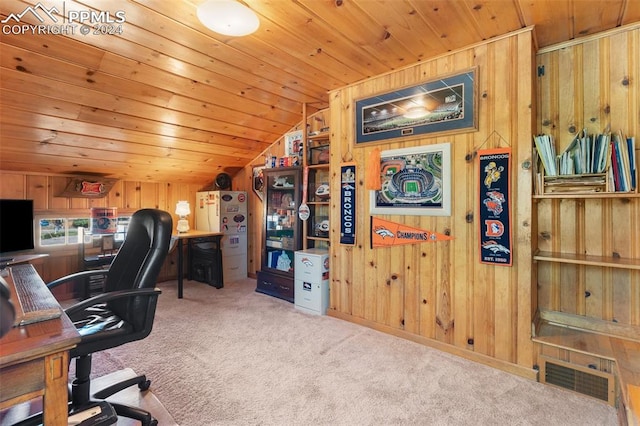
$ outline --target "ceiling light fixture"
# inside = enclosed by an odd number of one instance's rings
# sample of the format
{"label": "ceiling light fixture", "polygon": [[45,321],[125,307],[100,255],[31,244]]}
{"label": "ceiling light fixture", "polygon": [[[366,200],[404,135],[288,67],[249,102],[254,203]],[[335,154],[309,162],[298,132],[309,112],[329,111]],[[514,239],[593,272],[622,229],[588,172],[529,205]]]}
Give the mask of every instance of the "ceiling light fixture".
{"label": "ceiling light fixture", "polygon": [[256,31],[260,24],[258,17],[250,8],[234,0],[208,0],[197,7],[197,17],[205,26],[213,31],[224,35],[233,36],[244,36],[252,33]]}

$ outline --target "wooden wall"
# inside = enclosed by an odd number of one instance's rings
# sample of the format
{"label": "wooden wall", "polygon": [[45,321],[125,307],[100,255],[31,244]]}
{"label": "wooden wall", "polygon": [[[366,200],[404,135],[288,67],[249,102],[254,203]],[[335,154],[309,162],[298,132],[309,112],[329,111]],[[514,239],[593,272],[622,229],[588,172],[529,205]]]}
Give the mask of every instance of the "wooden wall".
{"label": "wooden wall", "polygon": [[[529,28],[330,92],[332,193],[337,193],[339,178],[335,172],[341,162],[352,159],[359,165],[357,243],[354,247],[341,246],[335,226],[331,233],[331,288],[330,315],[390,333],[525,376],[535,377],[530,323],[538,306],[640,325],[640,277],[638,271],[583,273],[567,286],[560,286],[543,276],[539,290],[531,260],[532,248],[551,246],[582,250],[588,240],[591,251],[619,253],[623,257],[640,258],[640,207],[638,199],[538,201],[547,218],[538,222],[537,208],[532,210],[530,161],[531,135],[538,132],[553,133],[563,146],[570,140],[572,129],[601,130],[608,124],[640,137],[640,36],[638,26],[538,53],[536,64],[533,30]],[[454,241],[390,248],[369,248],[369,196],[364,186],[371,149],[391,149],[434,144],[451,142],[453,170],[452,216],[448,217],[385,216],[390,220],[437,232],[450,232]],[[473,68],[478,67],[478,130],[461,134],[402,139],[372,146],[354,147],[354,100]],[[1,172],[0,198],[34,198],[37,212],[89,212],[90,206],[118,207],[122,213],[144,207],[160,207],[173,213],[176,200],[193,199],[199,186],[167,183],[118,182],[107,198],[96,200],[56,197],[67,183],[67,177]],[[513,151],[512,180],[513,267],[488,266],[479,263],[477,179],[479,175],[477,160],[466,162],[466,157],[478,149],[510,145]],[[261,155],[234,177],[233,189],[249,192],[249,275],[253,277],[260,266],[262,203],[252,190],[252,167],[265,164]],[[46,260],[41,272],[47,280],[75,270],[75,252],[63,251]],[[175,261],[170,258],[162,275],[175,278]],[[334,198],[331,217],[332,224],[339,224],[339,208]],[[589,298],[579,297],[581,288],[598,288]],[[280,157],[283,150],[279,139],[269,152]],[[536,66],[545,66],[545,76],[536,78]]]}
{"label": "wooden wall", "polygon": [[[532,316],[530,207],[531,199],[530,148],[533,129],[533,88],[534,54],[533,31],[529,28],[517,32],[329,93],[330,99],[332,193],[338,193],[339,177],[336,172],[342,161],[353,160],[358,164],[357,215],[357,245],[353,247],[339,245],[339,232],[334,225],[331,232],[331,295],[329,315],[372,327],[529,377],[536,377],[532,369],[531,320]],[[430,243],[392,248],[370,248],[368,193],[364,186],[369,155],[374,146],[382,150],[433,144],[451,142],[453,175],[452,215],[448,217],[404,216],[385,216],[390,220],[441,233],[450,232],[455,238],[452,242]],[[353,147],[355,123],[353,107],[356,99],[465,71],[473,67],[478,69],[478,131],[449,135],[402,139],[364,147]],[[478,240],[478,197],[476,187],[479,174],[477,160],[467,161],[467,156],[482,148],[491,148],[510,145],[513,151],[512,209],[514,264],[511,268],[479,264]],[[249,198],[252,213],[249,238],[250,274],[260,268],[259,232],[262,228],[261,203],[252,193]],[[251,192],[251,167],[265,162],[261,155],[234,178],[234,185]],[[331,224],[339,224],[338,198],[334,197],[331,206]]]}
{"label": "wooden wall", "polygon": [[[601,133],[609,126],[612,132],[620,130],[625,134],[636,137],[636,144],[640,144],[640,23],[541,50],[537,57],[537,66],[544,74],[537,78],[538,111],[536,117],[536,132],[554,135],[560,150],[564,149],[580,129],[586,128],[589,133]],[[534,210],[537,214],[537,234],[533,244],[542,250],[636,259],[640,259],[640,197],[586,199],[538,200]],[[544,262],[539,265],[539,292],[538,303],[541,310],[557,311],[610,322],[622,326],[640,326],[640,270],[554,264]]]}
{"label": "wooden wall", "polygon": [[[340,162],[352,158],[358,164],[359,182],[356,196],[358,210],[357,245],[353,247],[339,245],[339,232],[333,225],[331,236],[331,293],[329,314],[427,344],[530,377],[536,377],[532,369],[531,320],[531,265],[530,202],[531,193],[530,150],[533,127],[533,86],[534,54],[533,31],[529,28],[520,31],[332,92],[330,98],[332,147],[331,152],[331,169],[336,171]],[[450,217],[412,216],[392,215],[384,218],[414,227],[453,235],[453,241],[373,249],[369,246],[369,195],[364,186],[369,170],[367,162],[373,146],[354,147],[354,100],[467,70],[477,66],[478,130],[459,134],[393,140],[375,147],[383,150],[450,142],[452,151],[452,213]],[[479,264],[478,158],[468,162],[466,158],[478,149],[512,147],[512,189],[513,267]],[[338,203],[332,203],[331,224],[339,223]],[[339,178],[333,173],[331,193],[338,193]]]}
{"label": "wooden wall", "polygon": [[[39,174],[7,172],[0,172],[0,198],[33,199],[35,214],[60,215],[79,215],[90,217],[90,207],[118,207],[118,214],[131,214],[141,208],[158,208],[168,211],[173,215],[174,223],[178,218],[174,213],[177,200],[189,200],[195,204],[195,193],[202,188],[193,184],[181,184],[123,181],[118,181],[106,197],[95,199],[58,197],[71,178],[63,176],[50,176]],[[51,254],[37,267],[45,282],[78,270],[77,246],[70,246],[66,248],[49,248],[45,251],[36,247],[35,252],[45,252]],[[176,254],[175,249],[166,262],[160,277],[160,281],[177,277]],[[71,294],[72,289],[66,288],[56,294],[59,298],[65,298]],[[191,227],[194,227],[194,214],[188,217]]]}

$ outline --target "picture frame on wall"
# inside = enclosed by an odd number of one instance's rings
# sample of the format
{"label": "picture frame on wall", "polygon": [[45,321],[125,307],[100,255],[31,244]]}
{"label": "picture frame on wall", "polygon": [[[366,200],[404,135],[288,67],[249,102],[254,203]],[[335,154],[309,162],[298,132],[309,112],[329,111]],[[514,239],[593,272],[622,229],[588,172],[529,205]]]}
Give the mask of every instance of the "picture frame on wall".
{"label": "picture frame on wall", "polygon": [[103,235],[101,238],[101,249],[103,253],[108,252],[112,252],[115,248],[115,240],[114,235]]}
{"label": "picture frame on wall", "polygon": [[380,163],[381,185],[379,190],[370,190],[370,214],[447,216],[451,216],[451,152],[450,143],[443,143],[430,145],[381,151],[380,156]]}
{"label": "picture frame on wall", "polygon": [[461,73],[432,80],[410,87],[406,87],[356,101],[356,133],[355,146],[397,138],[436,133],[459,133],[477,129],[477,66]]}
{"label": "picture frame on wall", "polygon": [[254,166],[252,169],[252,188],[254,192],[259,198],[263,202],[265,189],[264,187],[265,183],[264,178],[264,172],[265,166]]}

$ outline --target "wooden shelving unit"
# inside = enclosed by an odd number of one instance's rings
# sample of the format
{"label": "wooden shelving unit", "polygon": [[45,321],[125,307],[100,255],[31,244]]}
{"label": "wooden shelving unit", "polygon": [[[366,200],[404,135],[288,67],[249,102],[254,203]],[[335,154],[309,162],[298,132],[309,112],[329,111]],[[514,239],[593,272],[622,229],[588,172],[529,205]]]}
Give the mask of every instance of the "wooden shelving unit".
{"label": "wooden shelving unit", "polygon": [[[533,257],[538,298],[536,316],[532,322],[532,340],[536,343],[537,361],[541,373],[540,380],[604,400],[612,405],[630,408],[630,395],[640,383],[640,358],[631,354],[640,352],[640,327],[634,317],[638,311],[637,289],[640,285],[640,256],[632,241],[638,240],[637,227],[633,223],[640,197],[637,186],[631,192],[614,192],[605,175],[601,183],[593,184],[599,177],[595,175],[567,175],[563,176],[544,177],[534,184],[537,194],[532,195],[532,208],[537,211],[535,227],[540,238],[534,245]],[[628,226],[628,231],[620,232],[620,226]]]}
{"label": "wooden shelving unit", "polygon": [[310,218],[303,222],[303,248],[328,248],[330,239],[330,199],[331,201],[329,168],[330,152],[330,135],[328,123],[328,110],[321,110],[305,118],[307,130],[304,142],[304,155],[303,164],[308,170],[308,182],[307,201],[310,211]]}

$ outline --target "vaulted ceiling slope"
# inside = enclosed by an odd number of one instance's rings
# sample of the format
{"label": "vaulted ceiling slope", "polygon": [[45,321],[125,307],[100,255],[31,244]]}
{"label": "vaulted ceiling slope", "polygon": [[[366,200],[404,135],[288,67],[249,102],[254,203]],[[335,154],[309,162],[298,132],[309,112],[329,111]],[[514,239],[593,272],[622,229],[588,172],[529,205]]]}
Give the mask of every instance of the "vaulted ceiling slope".
{"label": "vaulted ceiling slope", "polygon": [[[242,0],[259,15],[261,24],[256,34],[238,38],[221,36],[204,28],[196,18],[196,7],[204,0],[78,0],[1,0],[0,170],[30,171],[52,174],[93,174],[129,180],[208,183],[220,172],[235,173],[300,121],[304,102],[310,111],[328,106],[328,91],[534,24],[539,48],[639,21],[640,0]],[[71,12],[85,11],[119,23],[95,26],[86,34],[80,25],[56,34],[32,28],[47,27],[52,32],[73,24],[68,19]],[[33,12],[45,9],[52,13],[40,22]]]}

